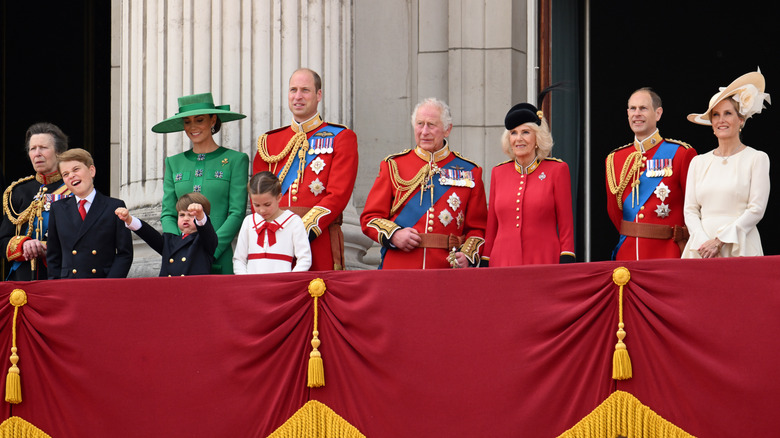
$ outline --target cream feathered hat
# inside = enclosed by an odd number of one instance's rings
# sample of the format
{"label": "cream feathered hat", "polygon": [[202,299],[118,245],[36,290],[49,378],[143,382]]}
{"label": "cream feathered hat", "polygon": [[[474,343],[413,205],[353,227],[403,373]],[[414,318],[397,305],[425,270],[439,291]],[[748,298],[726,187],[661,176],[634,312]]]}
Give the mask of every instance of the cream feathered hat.
{"label": "cream feathered hat", "polygon": [[708,109],[702,114],[691,113],[686,117],[691,122],[703,125],[711,125],[710,115],[713,108],[724,99],[731,97],[736,103],[736,108],[740,115],[746,119],[753,115],[761,112],[764,107],[764,101],[771,104],[770,95],[764,92],[765,88],[765,80],[760,70],[742,75],[726,87],[720,87],[720,91],[714,95],[710,100]]}

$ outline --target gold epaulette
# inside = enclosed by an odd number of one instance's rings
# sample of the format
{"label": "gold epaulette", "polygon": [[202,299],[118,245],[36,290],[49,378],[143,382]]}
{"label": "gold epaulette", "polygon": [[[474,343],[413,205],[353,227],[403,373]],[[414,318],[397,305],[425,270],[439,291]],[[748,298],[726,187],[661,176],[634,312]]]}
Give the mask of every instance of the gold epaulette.
{"label": "gold epaulette", "polygon": [[452,151],[456,156],[472,164],[477,167],[481,167],[475,162],[465,157],[459,153],[455,151]]}
{"label": "gold epaulette", "polygon": [[558,162],[563,163],[563,160],[562,160],[558,158],[550,157],[546,157],[545,160],[555,161]]}
{"label": "gold epaulette", "polygon": [[382,160],[384,161],[388,161],[389,159],[405,155],[412,151],[412,149],[405,149],[404,151],[397,153],[389,155]]}
{"label": "gold epaulette", "polygon": [[671,139],[664,139],[664,141],[677,144],[687,149],[689,149],[693,147],[689,144],[685,142],[679,140]]}
{"label": "gold epaulette", "polygon": [[510,163],[512,163],[515,161],[512,159],[508,159],[510,160],[506,160],[497,164],[496,165],[495,167]]}
{"label": "gold epaulette", "polygon": [[607,155],[611,155],[618,151],[627,147],[632,146],[634,145],[633,141],[632,143],[627,144],[614,149]]}

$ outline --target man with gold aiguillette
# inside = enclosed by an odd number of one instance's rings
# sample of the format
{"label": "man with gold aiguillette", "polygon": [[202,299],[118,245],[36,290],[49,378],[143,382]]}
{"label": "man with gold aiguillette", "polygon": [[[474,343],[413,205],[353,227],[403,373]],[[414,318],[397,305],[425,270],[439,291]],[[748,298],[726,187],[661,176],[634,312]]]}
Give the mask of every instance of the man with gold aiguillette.
{"label": "man with gold aiguillette", "polygon": [[354,132],[344,126],[324,122],[318,111],[318,105],[322,98],[321,77],[311,69],[301,68],[293,73],[289,81],[288,104],[293,116],[292,124],[263,134],[258,140],[257,153],[253,161],[253,174],[263,171],[270,171],[277,175],[282,185],[281,207],[301,216],[311,244],[312,260],[311,270],[344,270],[344,246],[341,228],[342,214],[350,199],[357,175],[358,162],[357,138]]}
{"label": "man with gold aiguillette", "polygon": [[10,185],[3,193],[3,215],[0,227],[0,244],[5,250],[6,261],[10,262],[9,281],[20,281],[41,280],[49,278],[46,267],[46,247],[49,211],[52,202],[71,195],[64,183],[58,170],[57,155],[67,150],[68,142],[66,135],[55,125],[48,123],[37,123],[29,127],[26,133],[25,148],[37,174],[22,178]]}
{"label": "man with gold aiguillette", "polygon": [[659,258],[679,258],[688,238],[688,232],[685,226],[683,210],[688,169],[696,151],[684,142],[661,138],[656,125],[663,112],[660,98],[651,88],[640,88],[629,97],[627,113],[630,127],[635,135],[634,142],[612,151],[606,159],[607,205],[610,218],[621,235],[611,257],[616,260],[637,260]]}
{"label": "man with gold aiguillette", "polygon": [[417,147],[388,157],[381,162],[379,173],[369,194],[361,218],[361,226],[364,234],[381,244],[382,262],[379,269],[420,269],[453,268],[475,266],[479,263],[481,250],[483,246],[487,219],[487,207],[481,167],[450,150],[446,140],[452,128],[452,119],[449,107],[441,100],[430,98],[419,102],[411,117]]}

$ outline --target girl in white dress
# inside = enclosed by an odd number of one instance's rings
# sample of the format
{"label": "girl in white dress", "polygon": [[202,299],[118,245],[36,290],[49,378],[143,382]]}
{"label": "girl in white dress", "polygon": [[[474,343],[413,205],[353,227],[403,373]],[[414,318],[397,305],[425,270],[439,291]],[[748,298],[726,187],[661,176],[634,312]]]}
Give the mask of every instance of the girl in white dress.
{"label": "girl in white dress", "polygon": [[703,258],[763,255],[761,240],[756,226],[763,216],[768,202],[770,186],[768,155],[742,143],[740,133],[747,119],[762,110],[764,101],[770,102],[769,94],[764,93],[765,81],[760,72],[751,72],[740,77],[711,98],[708,110],[702,114],[689,114],[688,119],[696,124],[711,125],[719,146],[712,151],[695,157],[691,162],[687,178],[684,212],[685,221],[690,236],[681,258]]}
{"label": "girl in white dress", "polygon": [[296,271],[306,271],[310,268],[312,259],[308,237],[301,218],[288,210],[281,210],[278,205],[281,198],[281,184],[276,175],[267,171],[256,173],[249,181],[248,190],[254,212],[245,218],[240,229],[233,258],[234,274],[247,274],[274,273]]}

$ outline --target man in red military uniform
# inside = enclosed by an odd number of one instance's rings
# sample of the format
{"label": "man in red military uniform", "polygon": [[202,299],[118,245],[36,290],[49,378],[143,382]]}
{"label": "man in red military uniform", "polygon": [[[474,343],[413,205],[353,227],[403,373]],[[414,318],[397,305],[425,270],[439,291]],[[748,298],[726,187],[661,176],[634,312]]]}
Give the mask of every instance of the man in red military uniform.
{"label": "man in red military uniform", "polygon": [[683,142],[661,138],[656,125],[662,116],[661,98],[649,88],[640,88],[629,97],[627,114],[630,127],[635,135],[634,142],[610,152],[606,160],[607,202],[609,216],[620,234],[620,238],[612,258],[618,260],[636,260],[658,258],[679,258],[688,236],[683,211],[686,181],[689,165],[696,152],[692,147]]}
{"label": "man in red military uniform", "polygon": [[289,82],[288,103],[293,116],[292,124],[263,134],[258,140],[257,147],[258,151],[253,162],[253,174],[262,171],[270,171],[276,174],[282,183],[282,199],[279,205],[301,216],[309,236],[313,258],[310,270],[344,270],[343,252],[342,213],[349,201],[357,175],[358,163],[357,139],[355,133],[343,126],[324,122],[317,109],[322,97],[321,80],[317,72],[303,68],[293,72]]}
{"label": "man in red military uniform", "polygon": [[487,210],[481,168],[448,148],[446,139],[452,128],[450,110],[444,102],[431,98],[418,103],[412,116],[416,145],[415,149],[389,156],[381,162],[379,174],[368,196],[361,218],[361,226],[364,234],[383,245],[381,269],[427,269],[476,266],[480,258],[479,252],[484,244]]}

